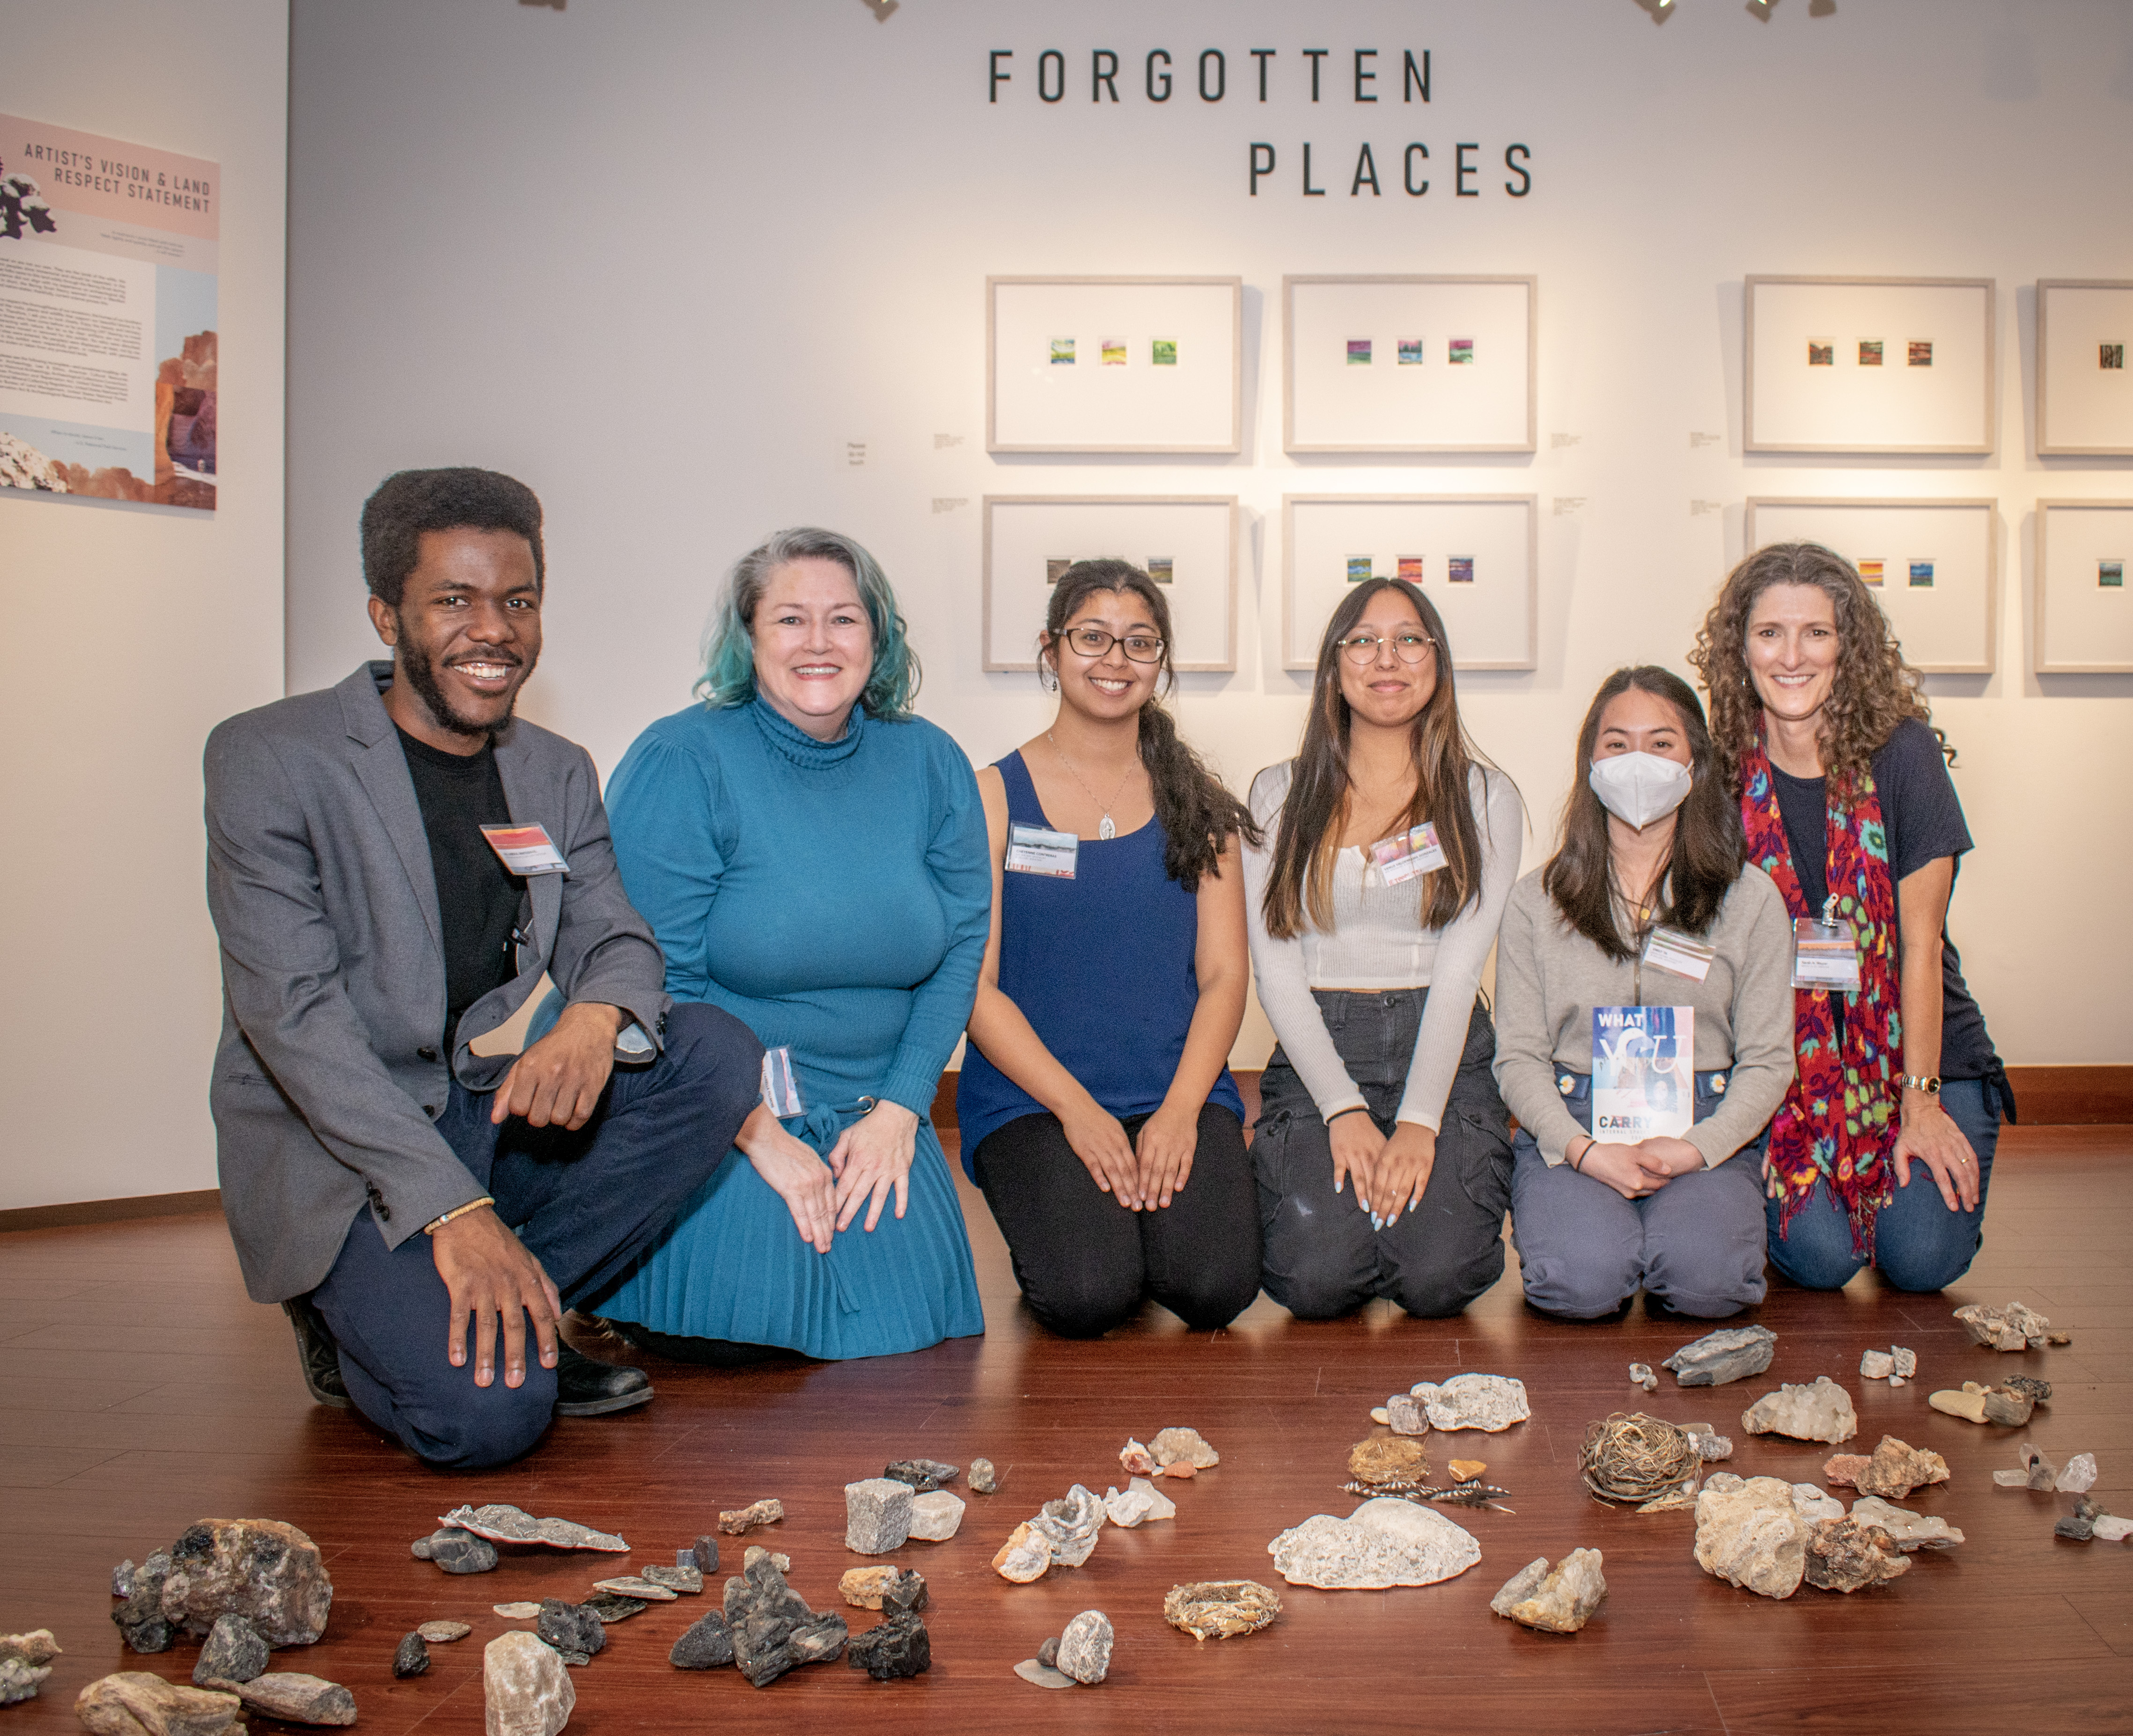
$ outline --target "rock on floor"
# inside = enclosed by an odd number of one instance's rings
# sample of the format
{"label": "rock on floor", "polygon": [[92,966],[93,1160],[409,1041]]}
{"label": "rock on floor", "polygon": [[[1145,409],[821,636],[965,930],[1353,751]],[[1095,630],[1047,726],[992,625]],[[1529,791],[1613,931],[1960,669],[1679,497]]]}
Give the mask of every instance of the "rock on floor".
{"label": "rock on floor", "polygon": [[556,1736],[567,1723],[575,1704],[575,1691],[558,1652],[530,1633],[520,1630],[498,1636],[484,1647],[485,1736]]}
{"label": "rock on floor", "polygon": [[875,1680],[884,1681],[914,1677],[931,1668],[930,1637],[922,1621],[915,1614],[898,1612],[872,1629],[850,1637],[845,1657],[850,1667],[862,1670]]}
{"label": "rock on floor", "polygon": [[1091,1686],[1102,1682],[1108,1672],[1115,1641],[1113,1625],[1103,1611],[1086,1610],[1075,1616],[1066,1625],[1060,1637],[1055,1666],[1082,1685]]}
{"label": "rock on floor", "polygon": [[908,1536],[914,1541],[946,1541],[956,1535],[964,1516],[965,1503],[959,1498],[944,1489],[917,1494],[912,1501]]}
{"label": "rock on floor", "polygon": [[174,1642],[176,1628],[162,1610],[161,1591],[172,1565],[168,1551],[156,1551],[131,1575],[127,1598],[112,1611],[112,1618],[129,1648],[137,1653],[152,1654],[167,1650]]}
{"label": "rock on floor", "polygon": [[1077,1686],[1073,1678],[1034,1657],[1018,1663],[1014,1666],[1014,1672],[1023,1679],[1036,1686],[1057,1690],[1071,1689]]}
{"label": "rock on floor", "polygon": [[446,1573],[462,1575],[485,1572],[495,1569],[499,1558],[495,1546],[489,1541],[455,1526],[445,1527],[411,1545],[411,1552],[416,1558],[431,1560]]}
{"label": "rock on floor", "polygon": [[1917,1487],[1948,1481],[1950,1471],[1943,1458],[1938,1453],[1916,1449],[1895,1436],[1885,1434],[1865,1465],[1860,1468],[1851,1480],[1860,1493],[1900,1500]]}
{"label": "rock on floor", "polygon": [[1759,1399],[1742,1415],[1743,1427],[1750,1434],[1779,1434],[1797,1439],[1838,1444],[1857,1434],[1857,1416],[1848,1392],[1825,1375],[1809,1384],[1782,1384],[1778,1390]]}
{"label": "rock on floor", "polygon": [[1954,1317],[1962,1323],[1974,1341],[2005,1352],[2045,1348],[2049,1320],[2015,1301],[2000,1310],[1981,1304],[1968,1305],[1952,1310]]}
{"label": "rock on floor", "polygon": [[1202,1642],[1210,1637],[1225,1638],[1254,1632],[1269,1625],[1282,1610],[1279,1595],[1271,1588],[1254,1580],[1242,1580],[1216,1582],[1196,1582],[1174,1585],[1164,1599],[1164,1620]]}
{"label": "rock on floor", "polygon": [[766,1556],[750,1561],[742,1575],[727,1582],[725,1613],[733,1625],[736,1666],[754,1686],[763,1688],[798,1666],[832,1661],[843,1652],[850,1633],[845,1619],[834,1613],[816,1613],[787,1585],[782,1571]]}
{"label": "rock on floor", "polygon": [[15,1659],[33,1667],[48,1664],[53,1658],[63,1654],[64,1648],[60,1647],[51,1628],[41,1628],[23,1633],[0,1636],[0,1660]]}
{"label": "rock on floor", "polygon": [[1411,1388],[1412,1394],[1421,1404],[1430,1427],[1440,1431],[1476,1430],[1494,1433],[1530,1419],[1531,1411],[1524,1384],[1516,1378],[1475,1373],[1457,1374],[1442,1383],[1418,1383]]}
{"label": "rock on floor", "polygon": [[1536,1560],[1509,1580],[1490,1603],[1493,1612],[1539,1631],[1567,1634],[1580,1631],[1606,1594],[1601,1551],[1581,1548],[1574,1550],[1552,1567],[1544,1557]]}
{"label": "rock on floor", "polygon": [[676,1669],[707,1670],[734,1663],[735,1651],[730,1623],[722,1611],[713,1610],[701,1618],[678,1637],[670,1651],[670,1661]]}
{"label": "rock on floor", "polygon": [[847,1570],[840,1578],[839,1590],[846,1603],[855,1608],[911,1613],[924,1608],[927,1601],[927,1588],[922,1575],[908,1568],[885,1565]]}
{"label": "rock on floor", "polygon": [[1911,1568],[1910,1558],[1896,1549],[1884,1528],[1847,1517],[1821,1520],[1812,1526],[1808,1536],[1805,1569],[1806,1583],[1818,1589],[1847,1594],[1899,1576]]}
{"label": "rock on floor", "polygon": [[924,1494],[938,1489],[960,1475],[960,1468],[945,1462],[924,1459],[897,1460],[888,1464],[882,1474],[886,1479],[905,1482],[912,1487],[915,1493]]}
{"label": "rock on floor", "polygon": [[12,1705],[35,1698],[52,1672],[51,1666],[32,1666],[18,1656],[0,1657],[0,1706]]}
{"label": "rock on floor", "polygon": [[1684,1387],[1721,1385],[1765,1372],[1773,1359],[1776,1334],[1765,1327],[1751,1326],[1714,1331],[1676,1350],[1659,1365],[1673,1371],[1678,1385]]}
{"label": "rock on floor", "polygon": [[458,1527],[492,1541],[522,1544],[537,1544],[556,1549],[629,1553],[629,1546],[619,1536],[599,1532],[576,1522],[555,1517],[536,1519],[518,1508],[506,1504],[488,1504],[479,1507],[462,1506],[440,1517],[442,1525]]}
{"label": "rock on floor", "polygon": [[1277,1568],[1289,1583],[1326,1589],[1375,1589],[1437,1583],[1463,1573],[1481,1558],[1479,1544],[1472,1536],[1436,1511],[1395,1498],[1382,1498],[1364,1502],[1346,1519],[1321,1513],[1280,1534],[1267,1546]]}
{"label": "rock on floor", "polygon": [[1744,1480],[1725,1472],[1707,1479],[1697,1498],[1694,1556],[1697,1564],[1707,1572],[1742,1588],[1776,1599],[1789,1597],[1798,1588],[1804,1574],[1806,1522],[1798,1512],[1793,1487],[1775,1478],[1757,1477]]}
{"label": "rock on floor", "polygon": [[903,1546],[910,1536],[913,1515],[914,1491],[909,1484],[896,1479],[876,1477],[846,1484],[844,1491],[847,1506],[846,1548],[864,1554],[885,1553]]}
{"label": "rock on floor", "polygon": [[426,1674],[431,1666],[431,1661],[427,1642],[419,1631],[412,1631],[404,1637],[396,1649],[392,1662],[392,1671],[396,1679],[407,1679]]}
{"label": "rock on floor", "polygon": [[720,1532],[736,1536],[744,1535],[758,1527],[782,1521],[785,1516],[782,1502],[773,1497],[756,1501],[740,1509],[720,1511],[718,1518],[718,1528]]}
{"label": "rock on floor", "polygon": [[1028,1584],[1046,1575],[1052,1563],[1052,1556],[1048,1540],[1035,1532],[1028,1521],[1018,1526],[993,1559],[992,1565],[1000,1576],[1014,1583]]}
{"label": "rock on floor", "polygon": [[983,1457],[973,1459],[968,1470],[968,1484],[974,1493],[989,1495],[997,1491],[999,1474],[992,1461]]}
{"label": "rock on floor", "polygon": [[1180,1460],[1192,1464],[1197,1469],[1210,1469],[1220,1464],[1220,1455],[1196,1429],[1172,1426],[1161,1430],[1149,1444],[1149,1450],[1158,1464],[1166,1469]]}
{"label": "rock on floor", "polygon": [[246,1617],[270,1647],[314,1644],[324,1633],[332,1599],[332,1587],[316,1545],[297,1527],[272,1520],[209,1519],[189,1527],[170,1549],[171,1568],[161,1587],[162,1613],[176,1628],[203,1637],[225,1612]]}
{"label": "rock on floor", "polygon": [[2093,1487],[2099,1474],[2097,1462],[2092,1454],[2081,1453],[2071,1456],[2057,1474],[2056,1487],[2062,1491],[2083,1494]]}
{"label": "rock on floor", "polygon": [[203,1647],[191,1676],[195,1685],[203,1685],[211,1677],[239,1683],[249,1681],[267,1672],[271,1648],[248,1619],[234,1613],[226,1613],[216,1618]]}
{"label": "rock on floor", "polygon": [[1842,1518],[1845,1510],[1841,1500],[1813,1484],[1802,1483],[1792,1485],[1795,1510],[1809,1525],[1822,1520]]}
{"label": "rock on floor", "polygon": [[1850,1517],[1859,1522],[1877,1526],[1885,1531],[1896,1548],[1907,1553],[1922,1547],[1949,1548],[1965,1542],[1965,1534],[1941,1517],[1924,1515],[1894,1506],[1880,1498],[1866,1497],[1853,1503]]}
{"label": "rock on floor", "polygon": [[243,1705],[235,1694],[179,1686],[144,1671],[108,1674],[87,1685],[79,1694],[74,1710],[79,1722],[95,1736],[218,1736],[231,1730]]}
{"label": "rock on floor", "polygon": [[1085,1563],[1095,1547],[1106,1517],[1102,1502],[1085,1485],[1076,1484],[1065,1498],[1046,1503],[1038,1514],[1028,1522],[1031,1532],[1045,1541],[1054,1564],[1077,1568]]}
{"label": "rock on floor", "polygon": [[247,1708],[282,1721],[319,1726],[340,1726],[355,1724],[358,1714],[354,1695],[347,1687],[301,1672],[272,1672],[233,1686]]}
{"label": "rock on floor", "polygon": [[451,1643],[465,1637],[472,1632],[469,1623],[452,1620],[433,1620],[422,1623],[415,1630],[427,1644]]}
{"label": "rock on floor", "polygon": [[604,1625],[597,1611],[557,1598],[542,1599],[535,1631],[539,1638],[560,1652],[575,1652],[590,1657],[604,1649],[607,1642]]}
{"label": "rock on floor", "polygon": [[640,1577],[653,1585],[676,1593],[696,1594],[701,1594],[704,1584],[703,1571],[696,1565],[691,1551],[679,1551],[686,1561],[672,1566],[651,1563],[643,1568]]}
{"label": "rock on floor", "polygon": [[707,1577],[717,1571],[720,1565],[720,1547],[717,1535],[706,1533],[696,1538],[689,1555],[700,1573]]}

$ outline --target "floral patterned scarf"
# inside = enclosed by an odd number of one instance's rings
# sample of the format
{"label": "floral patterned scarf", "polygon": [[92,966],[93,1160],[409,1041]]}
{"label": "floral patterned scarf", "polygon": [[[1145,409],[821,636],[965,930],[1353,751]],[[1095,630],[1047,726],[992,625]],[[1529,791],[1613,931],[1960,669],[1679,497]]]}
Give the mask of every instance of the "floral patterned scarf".
{"label": "floral patterned scarf", "polygon": [[[1828,988],[1795,989],[1796,1078],[1772,1123],[1768,1157],[1781,1190],[1780,1234],[1822,1181],[1851,1219],[1856,1249],[1871,1258],[1875,1213],[1894,1197],[1890,1154],[1899,1132],[1901,1038],[1894,886],[1888,863],[1881,808],[1871,774],[1862,773],[1851,786],[1827,778],[1827,887],[1836,897],[1836,921],[1853,929],[1859,954],[1861,988],[1847,995],[1841,1041]],[[1822,915],[1808,908],[1794,867],[1767,753],[1760,738],[1742,765],[1742,810],[1749,858],[1773,878],[1794,918]]]}

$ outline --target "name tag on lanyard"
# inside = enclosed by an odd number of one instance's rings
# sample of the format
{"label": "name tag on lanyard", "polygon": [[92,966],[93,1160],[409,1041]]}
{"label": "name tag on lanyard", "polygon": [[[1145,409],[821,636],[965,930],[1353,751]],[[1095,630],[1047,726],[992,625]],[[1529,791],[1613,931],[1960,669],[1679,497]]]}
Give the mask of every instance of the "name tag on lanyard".
{"label": "name tag on lanyard", "polygon": [[1652,930],[1643,955],[1643,963],[1699,983],[1706,980],[1716,956],[1715,949],[1676,929],[1661,927]]}
{"label": "name tag on lanyard", "polygon": [[1445,867],[1447,859],[1438,843],[1433,824],[1425,823],[1412,829],[1403,836],[1385,839],[1370,846],[1370,860],[1386,885],[1397,885]]}
{"label": "name tag on lanyard", "polygon": [[479,828],[485,839],[510,873],[524,877],[568,873],[567,862],[551,841],[542,825],[537,824],[527,825],[484,825]]}
{"label": "name tag on lanyard", "polygon": [[1832,988],[1855,993],[1861,985],[1856,937],[1848,925],[1803,917],[1794,920],[1794,950],[1792,983],[1795,988]]}
{"label": "name tag on lanyard", "polygon": [[1076,834],[1052,831],[1033,825],[1011,824],[1004,863],[1005,871],[1071,879],[1076,878],[1079,840]]}

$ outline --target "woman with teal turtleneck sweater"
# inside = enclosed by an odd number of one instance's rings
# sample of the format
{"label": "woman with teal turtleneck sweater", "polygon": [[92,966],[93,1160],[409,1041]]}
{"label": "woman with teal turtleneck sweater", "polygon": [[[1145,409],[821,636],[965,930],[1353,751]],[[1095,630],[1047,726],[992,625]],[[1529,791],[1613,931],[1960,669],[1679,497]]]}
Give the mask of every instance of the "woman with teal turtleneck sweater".
{"label": "woman with teal turtleneck sweater", "polygon": [[903,1352],[985,1330],[960,1203],[929,1115],[938,1080],[970,1012],[986,942],[991,885],[985,823],[970,765],[949,736],[907,711],[917,671],[885,578],[863,548],[834,532],[785,531],[739,562],[710,641],[703,704],[657,721],[635,742],[612,779],[607,798],[617,858],[628,894],[663,946],[670,994],[724,1007],[747,1023],[768,1048],[788,1047],[802,1108],[781,1122],[762,1107],[669,1233],[597,1306],[626,1336],[708,1361],[743,1360],[735,1345],[781,1346],[824,1359]]}

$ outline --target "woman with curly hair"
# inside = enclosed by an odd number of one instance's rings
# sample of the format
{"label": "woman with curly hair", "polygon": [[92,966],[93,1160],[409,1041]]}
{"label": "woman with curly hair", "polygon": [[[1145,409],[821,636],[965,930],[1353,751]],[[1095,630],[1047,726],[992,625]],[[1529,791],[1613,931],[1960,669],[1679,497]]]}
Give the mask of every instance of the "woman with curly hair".
{"label": "woman with curly hair", "polygon": [[1822,959],[1856,962],[1856,981],[1803,983],[1794,967],[1796,1081],[1773,1121],[1766,1167],[1769,1256],[1783,1273],[1808,1288],[1837,1288],[1871,1261],[1898,1289],[1936,1291],[1960,1277],[1977,1253],[2000,1119],[2015,1112],[2004,1073],[1944,926],[1958,860],[1972,844],[1928,705],[1878,604],[1850,563],[1819,545],[1797,542],[1762,548],[1733,570],[1690,654],[1710,695],[1713,741],[1741,800],[1749,858],[1774,879],[1796,923],[1827,924]]}
{"label": "woman with curly hair", "polygon": [[1094,1337],[1126,1321],[1152,1298],[1202,1331],[1226,1326],[1259,1290],[1260,1238],[1255,1182],[1242,1132],[1243,1103],[1225,1064],[1242,1019],[1249,974],[1240,840],[1259,836],[1243,806],[1182,739],[1162,699],[1171,678],[1169,610],[1160,586],[1124,560],[1076,561],[1055,584],[1038,652],[1042,678],[1059,696],[1051,727],[978,776],[992,850],[993,917],[956,1099],[965,1164],[1001,1227],[1026,1301],[1038,1320],[1064,1336]]}

